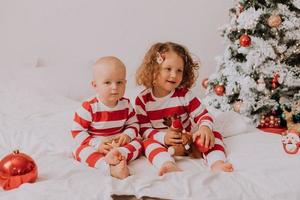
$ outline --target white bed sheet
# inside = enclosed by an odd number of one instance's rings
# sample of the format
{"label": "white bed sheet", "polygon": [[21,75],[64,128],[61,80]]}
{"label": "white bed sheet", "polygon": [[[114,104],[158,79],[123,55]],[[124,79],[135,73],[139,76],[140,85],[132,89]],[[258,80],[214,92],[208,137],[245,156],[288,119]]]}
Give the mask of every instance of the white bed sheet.
{"label": "white bed sheet", "polygon": [[178,160],[178,165],[185,171],[176,173],[169,173],[161,177],[157,176],[157,170],[152,167],[144,157],[132,162],[129,166],[132,175],[125,180],[121,180],[101,175],[99,171],[88,167],[74,160],[71,154],[71,137],[69,132],[74,110],[81,104],[61,96],[39,91],[21,89],[13,84],[0,88],[0,158],[17,149],[29,155],[36,161],[38,168],[38,180],[32,184],[24,184],[17,189],[6,191],[0,189],[0,199],[31,199],[35,200],[46,199],[111,199],[111,194],[122,195],[134,195],[138,198],[146,196],[169,199],[205,199],[209,200],[224,199],[243,199],[247,200],[260,199],[266,200],[279,199],[300,200],[299,182],[300,178],[300,153],[293,155],[286,154],[281,145],[281,139],[279,135],[263,133],[259,131],[246,131],[231,137],[226,138],[225,142],[228,148],[228,158],[235,168],[233,173],[211,173],[203,163],[203,160],[196,160],[185,158]]}

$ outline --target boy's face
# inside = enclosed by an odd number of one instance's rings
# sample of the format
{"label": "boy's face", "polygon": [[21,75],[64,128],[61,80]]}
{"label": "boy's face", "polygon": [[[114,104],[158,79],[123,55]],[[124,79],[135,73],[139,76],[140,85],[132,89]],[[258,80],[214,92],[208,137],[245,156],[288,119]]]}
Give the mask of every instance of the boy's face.
{"label": "boy's face", "polygon": [[104,64],[98,67],[97,68],[94,72],[94,80],[92,81],[92,85],[97,93],[99,97],[101,102],[110,107],[114,107],[117,103],[120,98],[122,98],[125,92],[126,81],[125,76],[126,78],[126,71],[124,66],[108,63],[110,64]]}
{"label": "boy's face", "polygon": [[177,53],[170,51],[172,52],[169,52],[165,53],[165,59],[161,65],[160,68],[158,75],[155,80],[154,90],[155,94],[157,97],[161,97],[165,96],[179,86],[181,82],[183,77],[184,63],[181,57],[176,54]]}

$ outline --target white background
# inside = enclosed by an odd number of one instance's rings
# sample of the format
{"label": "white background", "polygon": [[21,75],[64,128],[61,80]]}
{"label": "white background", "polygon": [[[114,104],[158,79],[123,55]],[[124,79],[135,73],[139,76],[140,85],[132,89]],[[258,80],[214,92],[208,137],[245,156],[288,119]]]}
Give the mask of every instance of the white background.
{"label": "white background", "polygon": [[200,84],[202,79],[213,73],[216,67],[215,56],[222,54],[224,47],[223,41],[219,33],[218,28],[229,21],[228,12],[234,4],[233,0],[213,0],[209,1],[193,0],[101,0],[0,0],[0,44],[1,68],[10,66],[12,64],[36,66],[46,66],[50,67],[54,65],[65,66],[90,65],[97,57],[107,55],[115,55],[122,59],[128,68],[129,87],[133,87],[134,83],[133,79],[135,70],[141,62],[146,51],[154,42],[174,41],[185,45],[195,55],[199,58],[202,64],[198,81],[195,90],[200,93]]}

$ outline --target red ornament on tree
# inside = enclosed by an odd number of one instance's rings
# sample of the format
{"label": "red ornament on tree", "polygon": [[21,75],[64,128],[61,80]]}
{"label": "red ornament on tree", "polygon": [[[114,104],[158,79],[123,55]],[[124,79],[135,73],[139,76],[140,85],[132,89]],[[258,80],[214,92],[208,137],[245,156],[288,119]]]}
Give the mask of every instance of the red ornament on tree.
{"label": "red ornament on tree", "polygon": [[4,190],[8,190],[16,188],[20,186],[21,184],[26,183],[32,183],[36,181],[38,173],[36,164],[35,163],[33,159],[29,156],[16,150],[11,154],[10,154],[3,158],[0,162],[0,182],[1,188],[2,186]]}
{"label": "red ornament on tree", "polygon": [[242,36],[241,34],[239,41],[240,45],[244,47],[248,47],[251,43],[251,39],[247,34],[243,34]]}
{"label": "red ornament on tree", "polygon": [[207,89],[208,85],[208,78],[205,78],[204,80],[203,78],[202,85],[204,89]]}
{"label": "red ornament on tree", "polygon": [[275,73],[272,80],[272,89],[276,89],[278,86],[279,74]]}
{"label": "red ornament on tree", "polygon": [[224,94],[225,88],[223,85],[216,85],[214,88],[215,93],[219,96],[222,96]]}
{"label": "red ornament on tree", "polygon": [[244,11],[244,5],[240,3],[238,6],[239,10],[240,13]]}

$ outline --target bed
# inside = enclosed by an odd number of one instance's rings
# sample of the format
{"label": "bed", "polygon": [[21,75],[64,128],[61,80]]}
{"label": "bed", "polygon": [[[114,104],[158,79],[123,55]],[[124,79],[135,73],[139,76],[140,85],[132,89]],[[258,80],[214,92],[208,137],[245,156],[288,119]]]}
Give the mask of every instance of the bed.
{"label": "bed", "polygon": [[[225,137],[225,141],[228,151],[228,158],[235,168],[233,173],[210,173],[202,159],[176,158],[178,165],[185,171],[176,173],[170,173],[163,176],[157,176],[157,172],[143,156],[129,164],[131,176],[124,180],[120,180],[102,175],[95,169],[90,168],[74,160],[71,153],[71,140],[69,132],[74,111],[80,104],[80,98],[92,92],[87,90],[84,94],[75,90],[78,82],[89,85],[81,80],[77,81],[66,78],[66,74],[58,75],[61,68],[55,67],[51,70],[42,67],[38,69],[11,68],[0,72],[1,83],[0,88],[0,159],[16,149],[31,156],[35,161],[38,167],[38,180],[32,184],[22,184],[19,188],[7,191],[0,189],[0,199],[30,199],[34,200],[49,199],[111,199],[117,196],[121,198],[128,195],[140,199],[146,197],[165,199],[205,199],[209,200],[224,199],[266,200],[275,199],[300,200],[299,182],[300,178],[300,153],[291,156],[283,150],[280,135],[263,132],[248,125],[246,121],[236,113],[216,113],[216,127],[222,131]],[[139,90],[131,85],[126,93],[132,100]],[[79,74],[83,76],[80,70],[71,75]],[[70,80],[69,87],[68,85],[66,80]]]}

